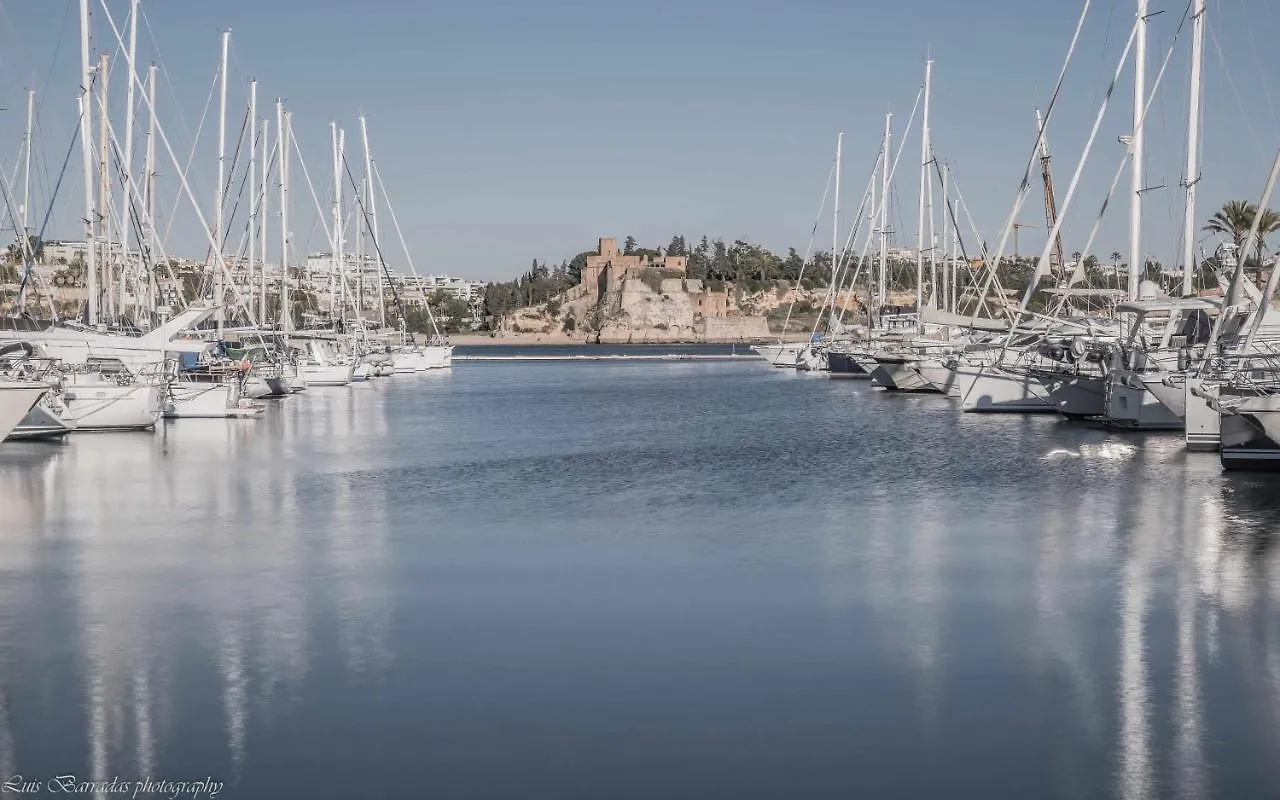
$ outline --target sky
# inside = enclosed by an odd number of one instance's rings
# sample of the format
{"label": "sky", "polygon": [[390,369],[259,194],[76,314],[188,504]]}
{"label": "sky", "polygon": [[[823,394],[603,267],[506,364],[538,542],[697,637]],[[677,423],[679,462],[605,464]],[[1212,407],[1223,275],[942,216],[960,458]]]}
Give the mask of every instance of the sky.
{"label": "sky", "polygon": [[[329,122],[347,129],[348,158],[359,164],[357,117],[366,115],[372,148],[416,270],[490,280],[509,279],[528,269],[531,260],[558,262],[593,247],[601,235],[665,246],[673,234],[747,239],[777,251],[808,247],[834,156],[836,135],[843,130],[842,240],[861,197],[882,137],[885,111],[894,112],[895,148],[920,87],[926,56],[935,61],[931,123],[935,153],[948,164],[983,237],[994,243],[1008,215],[1035,139],[1034,108],[1046,107],[1084,0],[900,0],[891,3],[737,0],[541,0],[364,0],[222,0],[216,3],[143,0],[139,59],[161,64],[160,121],[181,162],[196,149],[188,180],[210,219],[215,186],[217,104],[206,107],[217,68],[220,30],[232,29],[228,133],[233,142],[245,110],[248,79],[259,80],[259,115],[274,117],[273,99],[284,98],[320,203],[332,197]],[[27,86],[39,92],[32,214],[53,207],[46,238],[78,238],[83,206],[79,150],[74,150],[56,198],[52,191],[73,135],[80,66],[77,0],[6,0],[0,10],[0,161],[11,174],[20,153]],[[1280,32],[1280,15],[1268,0],[1210,0],[1200,220],[1228,199],[1258,199],[1280,140],[1275,89],[1280,65],[1265,49]],[[1190,25],[1174,43],[1187,0],[1152,0],[1148,72],[1152,82],[1171,44],[1175,47],[1148,118],[1144,253],[1171,264],[1180,250]],[[1134,18],[1135,0],[1095,0],[1048,132],[1060,205]],[[1125,149],[1117,139],[1131,128],[1132,84],[1126,67],[1066,218],[1066,250],[1082,249]],[[207,244],[191,203],[178,193],[177,169],[160,148],[166,251],[201,259]],[[913,247],[919,162],[918,123],[909,133],[894,189],[896,244]],[[322,224],[295,158],[291,229],[298,252],[328,249]],[[1127,249],[1127,173],[1092,248],[1104,258]],[[1044,245],[1043,212],[1038,183],[1022,213],[1019,248],[1025,256]],[[389,262],[404,271],[406,259],[383,208],[381,244]],[[124,133],[123,57],[111,80],[113,127]],[[94,0],[94,47],[120,53],[99,2]],[[830,204],[822,211],[815,246],[831,247]],[[124,25],[129,0],[107,0],[118,25]],[[270,259],[278,258],[276,221],[269,217]],[[229,226],[234,242],[244,227],[242,208]]]}

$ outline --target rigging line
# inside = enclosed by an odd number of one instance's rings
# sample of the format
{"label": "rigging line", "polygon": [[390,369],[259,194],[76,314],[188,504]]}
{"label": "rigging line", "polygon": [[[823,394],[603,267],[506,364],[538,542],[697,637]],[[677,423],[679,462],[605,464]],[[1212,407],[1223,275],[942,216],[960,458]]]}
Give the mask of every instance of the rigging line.
{"label": "rigging line", "polygon": [[[372,166],[373,174],[380,188],[393,224],[411,270],[418,284],[421,293],[423,286],[421,277],[417,271],[408,248],[401,229],[398,223],[398,219],[381,176],[377,163],[373,161]],[[440,336],[434,315],[431,311],[429,305],[425,305],[436,336]]]}
{"label": "rigging line", "polygon": [[[1260,79],[1257,83],[1261,88],[1271,114],[1271,121],[1274,125],[1277,121],[1276,107],[1269,86],[1270,82],[1259,58],[1259,52],[1255,32],[1255,25],[1247,24],[1249,13],[1247,8],[1245,8],[1243,0],[1239,0],[1243,12],[1246,19],[1245,27],[1250,41],[1250,50],[1254,63],[1258,70]],[[1263,3],[1264,7],[1268,5],[1267,1]]]}
{"label": "rigging line", "polygon": [[[852,246],[865,219],[864,214],[873,200],[874,185],[882,154],[878,152],[859,206],[855,224],[846,240],[842,253],[841,272],[848,272],[852,262]],[[856,284],[864,266],[868,266],[865,257],[871,242],[872,232],[869,228],[858,261],[850,274],[849,289],[841,306],[839,315],[835,315],[835,303],[833,299],[831,320],[842,327],[845,314],[848,312],[850,301],[856,293]],[[838,284],[837,289],[832,296],[838,298]],[[834,276],[833,283],[837,283]]]}
{"label": "rigging line", "polygon": [[[816,215],[810,237],[797,279],[797,290],[799,289],[816,236],[816,231],[822,220],[825,207],[836,171],[836,159],[833,158],[820,206]],[[782,332],[782,336],[786,334],[796,301],[794,296],[786,315]],[[836,255],[832,252],[833,276]]]}
{"label": "rigging line", "polygon": [[[211,82],[210,91],[195,135],[191,140],[191,148],[185,164],[179,174],[179,180],[190,182],[189,174],[194,163],[196,153],[203,130],[213,99],[218,88],[218,70],[214,69],[215,74]],[[169,212],[163,238],[168,240],[182,202],[182,193],[180,192],[175,195],[174,203]],[[163,72],[163,66],[156,71]],[[172,87],[166,75],[166,82]]]}
{"label": "rigging line", "polygon": [[1256,130],[1252,124],[1246,111],[1241,95],[1229,68],[1219,42],[1216,32],[1215,19],[1211,16],[1205,20],[1205,27],[1209,38],[1212,42],[1220,64],[1237,105],[1244,127],[1248,132],[1253,144],[1259,152],[1263,151],[1263,146]]}
{"label": "rigging line", "polygon": [[[54,73],[62,47],[69,25],[70,13],[74,3],[69,2],[64,5],[64,15],[60,25],[58,38],[53,50],[48,67],[44,74],[48,77]],[[36,111],[42,111],[49,98],[50,92],[40,93]],[[46,78],[45,86],[49,85]]]}
{"label": "rigging line", "polygon": [[[1026,164],[1021,184],[1012,209],[1002,229],[994,261],[988,258],[987,248],[983,242],[980,250],[987,265],[988,277],[983,289],[983,302],[994,281],[994,276],[1009,240],[1014,225],[1030,190],[1032,169],[1038,159],[1040,149],[1065,81],[1066,76],[1078,45],[1089,10],[1093,0],[1085,0],[1080,16],[1055,86]],[[978,309],[976,306],[971,324],[976,324]]]}
{"label": "rigging line", "polygon": [[[1128,60],[1128,55],[1139,25],[1144,24],[1140,19],[1135,26],[1119,63],[1103,104],[1099,109],[1093,128],[1071,182],[1059,216],[1050,232],[1049,239],[1024,294],[1018,317],[1019,321],[1026,311],[1049,259],[1051,243],[1061,230],[1061,225],[1067,214],[1085,164],[1093,146],[1095,138],[1121,71]],[[1153,104],[1156,100],[1176,46],[1192,10],[1194,0],[1189,0],[1180,23],[1175,31],[1155,79],[1150,92],[1144,99],[1135,128],[1141,128],[1146,122]],[[1132,141],[1126,149],[1126,160],[1132,157],[1133,146]],[[1119,169],[1112,184],[1112,192],[1119,177]],[[1083,258],[1088,253],[1081,253]],[[1120,169],[1124,167],[1123,160]]]}
{"label": "rigging line", "polygon": [[[192,202],[192,209],[200,223],[202,231],[212,243],[213,238],[189,184],[184,176],[182,186],[184,192]],[[177,163],[178,159],[170,141],[164,131],[164,127],[157,122],[155,126],[159,137],[171,162]],[[237,304],[244,306],[244,298],[224,262],[218,265],[230,284],[230,288]],[[104,1],[102,6],[105,17],[117,42],[123,45],[123,37],[110,12],[109,5]],[[133,68],[127,71],[128,79],[137,84],[142,84]],[[155,107],[148,99],[148,108],[154,115]],[[252,319],[252,312],[247,315]]]}
{"label": "rigging line", "polygon": [[[1138,19],[1131,30],[1130,36],[1118,62],[1101,104],[1097,111],[1086,143],[1072,176],[1065,198],[1046,240],[1045,246],[1023,293],[1018,313],[1013,325],[1015,329],[1029,309],[1030,301],[1038,289],[1039,283],[1046,272],[1054,244],[1073,200],[1089,156],[1095,143],[1110,102],[1118,85],[1120,77],[1127,62],[1140,27],[1145,24],[1144,20]],[[1135,128],[1140,126],[1146,115],[1145,107]],[[1007,340],[1001,354],[1008,348]],[[1132,153],[1132,143],[1126,150]]]}
{"label": "rigging line", "polygon": [[[58,194],[79,138],[80,130],[80,125],[78,121],[76,127],[72,134],[70,142],[59,173],[58,179],[41,222],[38,237],[43,242],[46,230],[52,216]],[[20,298],[24,292],[31,272],[29,268],[24,274],[20,289]],[[55,310],[54,319],[58,318]]]}
{"label": "rigging line", "polygon": [[[183,135],[190,137],[191,132],[178,102],[179,94],[169,78],[167,67],[144,5],[140,3],[139,8],[143,25],[151,42],[154,58],[159,73],[163,75],[166,84],[174,101],[175,115]],[[199,137],[199,129],[195,134]]]}
{"label": "rigging line", "polygon": [[[229,193],[229,189],[234,176],[237,161],[243,145],[247,126],[248,112],[246,106],[246,113],[227,174],[223,189],[224,207],[225,211],[225,200]],[[248,170],[246,169],[241,175],[239,186],[235,200],[230,212],[225,215],[222,245],[225,246],[245,189],[248,179]],[[206,254],[206,258],[211,257],[211,252]]]}
{"label": "rigging line", "polygon": [[[354,190],[355,207],[352,211],[358,210],[370,240],[373,244],[378,257],[378,261],[392,294],[393,301],[402,318],[407,326],[407,312],[396,289],[390,272],[382,253],[381,247],[373,231],[371,218],[365,206],[360,188],[357,184],[344,152],[341,159],[344,170]],[[439,331],[429,305],[424,297],[424,306],[427,310],[429,319],[438,337]],[[359,267],[363,274],[364,265],[362,263]]]}
{"label": "rigging line", "polygon": [[[322,220],[326,216],[317,194],[305,163],[297,137],[290,137],[307,185],[316,207],[318,218]],[[336,256],[337,248],[332,232],[326,224],[325,229],[326,233],[325,237],[329,244],[331,256]],[[312,229],[314,233],[314,223]]]}

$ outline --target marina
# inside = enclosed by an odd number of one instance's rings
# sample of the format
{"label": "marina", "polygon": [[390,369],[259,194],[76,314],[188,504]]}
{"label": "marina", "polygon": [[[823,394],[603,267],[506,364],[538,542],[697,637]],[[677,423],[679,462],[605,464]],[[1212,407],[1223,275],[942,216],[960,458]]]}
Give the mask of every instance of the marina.
{"label": "marina", "polygon": [[1280,779],[1280,211],[1280,118],[1267,89],[1280,75],[1260,51],[1278,20],[1214,1],[1087,0],[1018,11],[932,1],[856,10],[798,1],[730,11],[693,1],[668,9],[468,4],[224,4],[175,9],[142,0],[57,0],[58,16],[8,3],[0,12],[0,150],[11,150],[0,183],[0,497],[0,791],[145,798],[1096,798],[1269,798]]}
{"label": "marina", "polygon": [[[468,363],[442,371],[300,393],[252,420],[163,421],[154,433],[77,434],[61,443],[9,442],[0,457],[0,502],[5,510],[0,760],[15,774],[214,774],[230,797],[395,795],[410,768],[425,796],[593,796],[650,797],[670,780],[683,796],[870,795],[933,797],[950,791],[985,796],[1263,797],[1275,783],[1280,709],[1275,692],[1278,518],[1268,476],[1224,473],[1213,454],[1186,454],[1180,436],[1084,429],[1052,416],[970,415],[940,396],[901,394],[747,362]],[[1018,768],[989,770],[979,764],[993,750]]]}

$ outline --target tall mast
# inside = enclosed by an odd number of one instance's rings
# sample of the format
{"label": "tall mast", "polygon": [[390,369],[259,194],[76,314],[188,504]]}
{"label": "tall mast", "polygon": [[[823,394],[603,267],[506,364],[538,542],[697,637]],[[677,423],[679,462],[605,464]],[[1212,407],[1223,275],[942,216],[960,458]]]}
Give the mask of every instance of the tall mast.
{"label": "tall mast", "polygon": [[837,139],[837,146],[835,168],[832,239],[833,243],[831,254],[831,266],[833,287],[836,280],[836,270],[838,262],[837,254],[839,249],[839,224],[840,202],[840,189],[842,166],[842,150],[843,132],[839,132]]}
{"label": "tall mast", "polygon": [[[126,97],[125,138],[124,143],[123,213],[121,217],[123,229],[120,236],[121,258],[119,267],[118,300],[120,314],[124,313],[126,302],[125,266],[129,259],[131,235],[136,217],[130,191],[130,183],[133,179],[133,141],[135,118],[135,83],[130,73],[127,80]],[[139,0],[131,0],[129,20],[130,24],[126,69],[132,71],[136,62],[137,38],[137,22],[139,14]]]}
{"label": "tall mast", "polygon": [[26,291],[26,277],[33,264],[33,257],[30,234],[29,215],[32,139],[34,124],[34,90],[28,90],[27,115],[23,152],[25,163],[23,170],[23,192],[20,210],[21,222],[21,248],[24,277],[21,290],[17,299],[20,309],[25,309]]}
{"label": "tall mast", "polygon": [[[373,180],[372,157],[368,142],[366,118],[362,115],[359,119],[364,154],[367,210],[368,216],[368,227],[371,233],[375,254],[380,253],[380,249],[376,209],[376,193],[373,189]],[[386,326],[383,280],[384,269],[379,256],[377,276],[379,325],[380,329]]]}
{"label": "tall mast", "polygon": [[289,203],[288,190],[290,153],[289,128],[289,116],[283,111],[283,101],[277,98],[276,105],[277,127],[277,157],[280,173],[279,195],[280,207],[280,306],[279,327],[286,336],[292,327],[288,266],[289,262],[290,237],[289,230]]}
{"label": "tall mast", "polygon": [[878,282],[878,306],[883,307],[887,302],[887,276],[889,207],[889,185],[892,156],[891,151],[891,123],[892,113],[886,113],[884,139],[883,143],[884,159],[882,173],[881,199],[880,210],[880,255]]}
{"label": "tall mast", "polygon": [[1142,206],[1144,187],[1144,163],[1146,86],[1147,35],[1148,0],[1137,0],[1137,32],[1135,41],[1134,104],[1133,116],[1134,124],[1130,145],[1131,163],[1130,229],[1129,236],[1130,263],[1128,293],[1130,301],[1137,299],[1140,280],[1144,267],[1142,251]]}
{"label": "tall mast", "polygon": [[926,63],[923,93],[923,114],[921,136],[921,149],[918,205],[916,295],[917,324],[921,324],[920,312],[923,306],[925,197],[928,178],[929,142],[930,132],[929,121],[932,62],[930,58]]}
{"label": "tall mast", "polygon": [[156,227],[156,199],[155,195],[156,175],[155,146],[157,118],[156,113],[156,90],[157,68],[155,64],[150,64],[146,88],[150,113],[148,120],[148,135],[145,159],[146,223],[147,241],[143,264],[147,286],[150,293],[153,309],[157,302],[155,287]]}
{"label": "tall mast", "polygon": [[100,119],[99,135],[98,192],[98,217],[100,229],[100,238],[103,244],[104,255],[102,269],[103,284],[102,288],[108,311],[109,320],[114,323],[116,319],[112,272],[114,260],[111,256],[112,243],[110,189],[110,181],[108,168],[110,132],[109,128],[108,93],[109,55],[105,50],[100,54],[98,80],[99,96],[98,100]]}
{"label": "tall mast", "polygon": [[35,103],[35,90],[28,90],[27,114],[24,155],[24,180],[22,206],[22,224],[24,239],[24,252],[28,251],[28,245],[30,232],[29,217],[30,188],[32,149],[32,140],[34,123]]}
{"label": "tall mast", "polygon": [[1203,97],[1203,63],[1206,0],[1195,0],[1192,35],[1192,58],[1190,92],[1188,112],[1187,161],[1184,185],[1186,190],[1182,254],[1183,270],[1181,295],[1185,297],[1193,294],[1193,278],[1197,267],[1195,253],[1197,186],[1200,179],[1199,155],[1201,128],[1201,109]]}
{"label": "tall mast", "polygon": [[260,137],[262,151],[261,156],[262,165],[260,190],[261,206],[259,210],[260,230],[259,243],[260,247],[259,276],[258,321],[259,325],[265,325],[267,314],[266,294],[267,290],[267,276],[266,271],[268,247],[267,242],[267,227],[269,199],[268,190],[268,167],[269,161],[268,152],[270,123],[266,118],[261,120]]}
{"label": "tall mast", "polygon": [[341,239],[341,204],[340,153],[339,132],[335,122],[331,122],[331,134],[334,186],[332,213],[332,270],[330,274],[330,294],[331,314],[337,315],[337,293],[340,289],[342,282],[343,249]]}
{"label": "tall mast", "polygon": [[[365,304],[365,289],[364,282],[367,235],[361,219],[357,216],[357,227],[355,232],[356,298],[357,316],[362,316]],[[354,205],[357,215],[361,213],[361,209],[366,190],[365,181],[363,177],[357,189]]]}
{"label": "tall mast", "polygon": [[[1040,110],[1037,108],[1035,112],[1037,129],[1040,141],[1040,154],[1047,231],[1053,231],[1057,221],[1057,213],[1056,198],[1051,168],[1051,157],[1047,142],[1047,138]],[[1064,272],[1064,252],[1060,229],[1050,256],[1050,272],[1061,276]]]}
{"label": "tall mast", "polygon": [[943,208],[943,225],[941,239],[941,250],[943,257],[942,284],[941,288],[942,300],[942,308],[953,313],[950,279],[951,262],[950,255],[950,201],[948,181],[949,168],[944,167],[941,176],[941,185]]}
{"label": "tall mast", "polygon": [[249,309],[256,308],[254,301],[255,289],[254,284],[257,243],[258,206],[257,195],[257,157],[258,153],[257,128],[257,81],[251,79],[248,118],[248,133],[249,167],[248,182],[249,194],[247,264],[247,273],[249,284]]}
{"label": "tall mast", "polygon": [[221,39],[219,122],[217,145],[217,179],[215,193],[214,224],[214,258],[215,310],[218,339],[222,338],[225,324],[224,301],[224,281],[223,274],[225,263],[222,253],[224,222],[223,209],[224,201],[226,129],[227,73],[230,30],[222,31]]}
{"label": "tall mast", "polygon": [[84,179],[84,218],[86,243],[85,274],[87,293],[87,323],[95,327],[100,321],[99,294],[96,233],[95,180],[92,149],[93,133],[93,119],[91,89],[94,77],[93,66],[90,60],[90,37],[91,19],[89,11],[89,0],[80,0],[81,54],[83,83],[78,101],[81,132],[80,136]]}

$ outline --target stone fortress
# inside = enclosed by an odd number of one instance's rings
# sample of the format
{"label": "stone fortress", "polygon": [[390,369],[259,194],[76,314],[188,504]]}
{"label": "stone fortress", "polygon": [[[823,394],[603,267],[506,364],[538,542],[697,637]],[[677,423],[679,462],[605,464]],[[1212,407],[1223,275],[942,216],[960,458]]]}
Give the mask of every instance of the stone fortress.
{"label": "stone fortress", "polygon": [[596,256],[588,256],[577,291],[582,298],[599,306],[606,321],[601,338],[634,340],[637,331],[649,338],[669,338],[657,335],[665,331],[673,338],[701,340],[714,339],[749,339],[769,336],[764,318],[732,315],[729,291],[710,291],[701,280],[687,278],[687,257],[621,253],[614,238],[600,238]]}
{"label": "stone fortress", "polygon": [[579,284],[565,293],[557,320],[548,320],[531,309],[518,313],[512,322],[524,330],[541,328],[549,333],[569,316],[574,319],[579,333],[586,333],[580,323],[594,317],[599,320],[599,340],[604,342],[711,341],[741,341],[768,338],[770,334],[765,317],[744,315],[733,305],[730,288],[713,292],[700,280],[687,278],[687,258],[680,256],[622,253],[615,238],[600,238],[597,253],[586,257]]}

